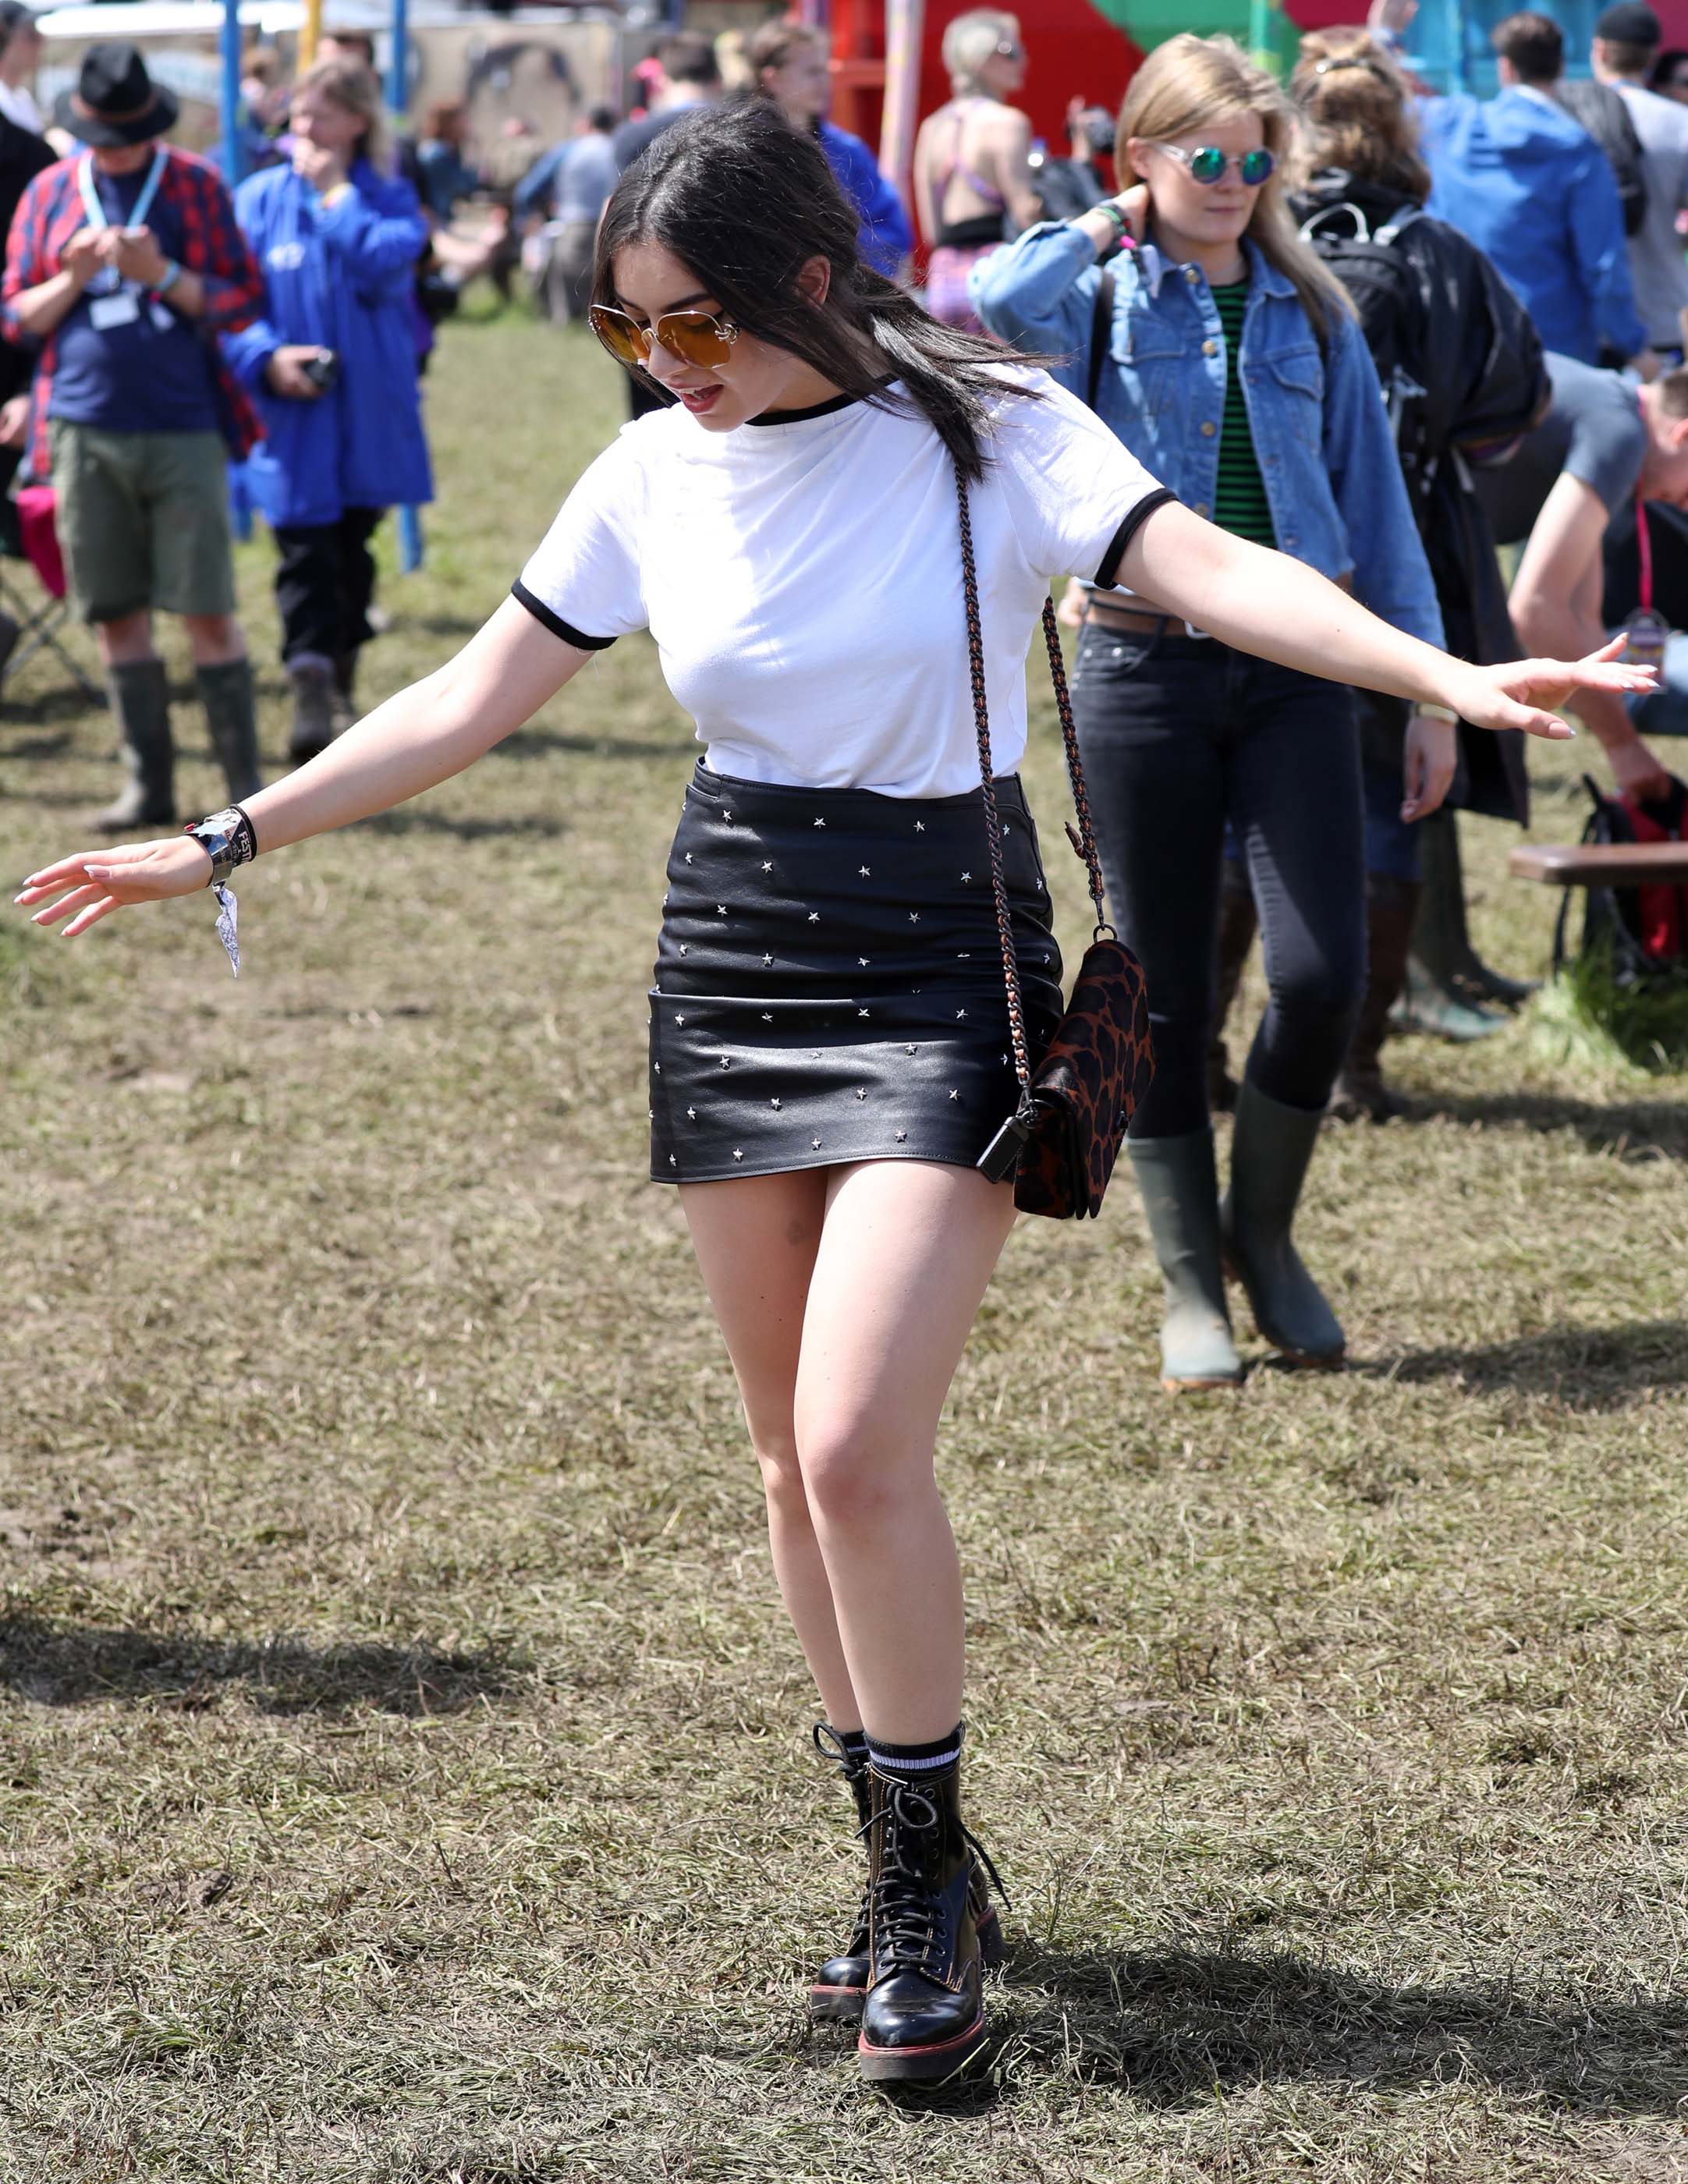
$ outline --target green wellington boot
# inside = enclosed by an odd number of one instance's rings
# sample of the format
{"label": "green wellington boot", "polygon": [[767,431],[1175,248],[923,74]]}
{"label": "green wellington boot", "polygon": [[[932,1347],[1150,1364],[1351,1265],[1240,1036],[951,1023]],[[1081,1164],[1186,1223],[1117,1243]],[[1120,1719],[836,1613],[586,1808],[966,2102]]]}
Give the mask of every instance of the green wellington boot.
{"label": "green wellington boot", "polygon": [[1213,1134],[1211,1128],[1173,1138],[1128,1139],[1128,1150],[1142,1196],[1163,1284],[1165,1315],[1162,1329],[1161,1385],[1170,1394],[1236,1387],[1244,1379],[1244,1368],[1234,1340],[1227,1307],[1221,1253],[1217,1184]]}
{"label": "green wellington boot", "polygon": [[244,658],[196,667],[196,683],[207,720],[211,743],[224,774],[230,800],[237,803],[255,794],[263,785],[258,762],[253,673],[248,659]]}
{"label": "green wellington boot", "polygon": [[1295,1248],[1291,1236],[1294,1218],[1323,1116],[1284,1105],[1267,1096],[1245,1075],[1239,1096],[1233,1142],[1231,1189],[1221,1207],[1221,1230],[1227,1267],[1244,1285],[1260,1333],[1293,1363],[1331,1370],[1342,1362],[1345,1345],[1343,1329]]}
{"label": "green wellington boot", "polygon": [[174,827],[177,816],[174,793],[174,749],[170,722],[167,672],[162,660],[152,659],[115,666],[108,670],[111,704],[120,727],[128,784],[115,802],[92,816],[92,824],[101,831],[117,833],[144,827]]}
{"label": "green wellington boot", "polygon": [[1474,1004],[1493,1003],[1509,1010],[1519,1007],[1537,989],[1535,983],[1513,980],[1481,961],[1469,938],[1457,812],[1443,808],[1418,823],[1423,892],[1412,950],[1418,967],[1443,991]]}

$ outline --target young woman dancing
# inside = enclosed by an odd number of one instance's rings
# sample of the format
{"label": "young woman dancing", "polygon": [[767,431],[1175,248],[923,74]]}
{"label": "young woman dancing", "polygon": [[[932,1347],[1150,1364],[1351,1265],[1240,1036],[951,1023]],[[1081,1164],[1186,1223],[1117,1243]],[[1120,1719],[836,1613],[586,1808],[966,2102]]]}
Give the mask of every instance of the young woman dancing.
{"label": "young woman dancing", "polygon": [[1396,632],[1306,567],[1221,533],[1174,503],[1074,398],[982,339],[939,326],[855,256],[856,219],[816,143],[760,102],[678,122],[617,186],[600,236],[593,323],[608,347],[675,400],[626,429],[582,476],[508,599],[453,661],[377,709],[296,774],[179,838],[65,858],[32,875],[18,899],[78,935],[121,906],[203,889],[248,857],[370,816],[462,771],[522,723],[617,636],[648,627],[704,744],[671,853],[650,1011],[652,1175],[676,1184],[737,1377],[766,1487],[774,1567],[868,1836],[869,1886],[856,1931],[816,1981],[823,2010],[861,2020],[860,2058],[869,2076],[935,2080],[957,2069],[983,2042],[982,1957],[994,1951],[960,1800],[964,1612],[955,1547],[933,1477],[933,1442],[947,1388],[1014,1214],[1012,1194],[973,1165],[1015,1104],[970,693],[956,483],[967,482],[1004,852],[1034,1036],[1059,1008],[1059,966],[1035,843],[1015,769],[1025,742],[1024,661],[1050,578],[1074,568],[1141,586],[1227,638],[1291,665],[1456,705],[1468,721],[1567,735],[1551,710],[1577,687],[1635,688],[1648,679],[1606,661],[1474,668]]}

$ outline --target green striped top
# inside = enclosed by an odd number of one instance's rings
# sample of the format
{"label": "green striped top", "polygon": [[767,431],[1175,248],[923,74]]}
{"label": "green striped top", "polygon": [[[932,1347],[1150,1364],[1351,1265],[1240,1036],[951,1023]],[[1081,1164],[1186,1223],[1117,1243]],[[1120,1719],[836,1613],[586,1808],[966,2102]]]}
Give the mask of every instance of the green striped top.
{"label": "green striped top", "polygon": [[1274,548],[1277,542],[1262,474],[1251,435],[1238,362],[1250,283],[1245,280],[1211,288],[1226,343],[1226,380],[1212,519],[1217,526],[1260,544]]}

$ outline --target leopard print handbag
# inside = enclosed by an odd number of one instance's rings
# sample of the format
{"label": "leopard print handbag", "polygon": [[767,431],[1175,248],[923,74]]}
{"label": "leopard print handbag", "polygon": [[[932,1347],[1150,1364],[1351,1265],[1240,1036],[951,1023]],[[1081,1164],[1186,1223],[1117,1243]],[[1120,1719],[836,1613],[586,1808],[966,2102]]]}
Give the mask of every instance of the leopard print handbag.
{"label": "leopard print handbag", "polygon": [[956,476],[970,666],[991,876],[1001,950],[1019,1102],[976,1165],[992,1182],[1015,1178],[1015,1202],[1022,1212],[1059,1218],[1096,1217],[1130,1119],[1151,1081],[1153,1057],[1145,983],[1140,964],[1110,925],[1053,604],[1045,600],[1043,624],[1078,827],[1065,829],[1086,871],[1096,922],[1061,1023],[1034,1072],[1029,1063],[991,761],[980,613],[967,482],[958,468]]}

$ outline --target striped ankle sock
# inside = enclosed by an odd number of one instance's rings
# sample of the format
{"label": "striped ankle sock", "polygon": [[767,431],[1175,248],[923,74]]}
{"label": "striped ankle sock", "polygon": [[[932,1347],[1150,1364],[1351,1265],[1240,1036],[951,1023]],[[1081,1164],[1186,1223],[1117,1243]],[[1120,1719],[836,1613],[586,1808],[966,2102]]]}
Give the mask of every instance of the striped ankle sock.
{"label": "striped ankle sock", "polygon": [[923,1744],[897,1744],[884,1741],[867,1733],[866,1752],[874,1769],[881,1775],[916,1780],[955,1765],[959,1759],[963,1732],[961,1723],[950,1734],[933,1742]]}

